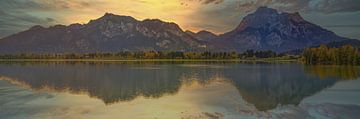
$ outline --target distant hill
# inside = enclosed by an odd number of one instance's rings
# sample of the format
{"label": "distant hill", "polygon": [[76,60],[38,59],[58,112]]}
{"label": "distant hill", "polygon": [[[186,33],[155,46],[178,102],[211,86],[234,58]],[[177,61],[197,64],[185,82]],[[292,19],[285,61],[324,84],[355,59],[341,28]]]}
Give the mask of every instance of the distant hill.
{"label": "distant hill", "polygon": [[191,31],[188,30],[184,32],[186,32],[186,33],[194,37],[195,38],[199,39],[197,40],[206,41],[210,41],[216,39],[218,36],[211,32],[204,30],[200,31],[196,33],[195,33]]}
{"label": "distant hill", "polygon": [[211,51],[215,52],[222,51],[235,51],[242,52],[246,50],[271,50],[280,53],[292,51],[296,50],[300,51],[304,48],[318,46],[322,44],[326,44],[336,46],[348,44],[360,44],[360,41],[341,37],[332,32],[322,28],[303,19],[299,13],[292,13],[280,12],[274,9],[265,7],[260,7],[255,12],[244,17],[240,24],[232,31],[219,35],[204,30],[197,33],[189,31],[183,31],[177,24],[166,22],[156,19],[148,19],[141,21],[135,19],[129,16],[123,16],[106,13],[105,15],[86,24],[72,24],[68,26],[61,25],[57,25],[46,28],[39,26],[35,26],[25,31],[0,39],[0,54],[38,53],[89,53],[104,52],[109,53],[123,51]]}

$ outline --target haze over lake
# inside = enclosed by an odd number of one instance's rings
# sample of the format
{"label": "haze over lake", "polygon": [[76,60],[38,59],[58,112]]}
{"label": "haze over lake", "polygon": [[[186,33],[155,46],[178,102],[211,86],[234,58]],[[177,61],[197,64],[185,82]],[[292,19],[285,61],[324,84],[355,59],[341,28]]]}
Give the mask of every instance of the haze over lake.
{"label": "haze over lake", "polygon": [[194,63],[176,62],[82,62],[30,62],[26,63],[2,62],[0,66],[0,117],[5,118],[87,118],[156,118],[160,119],[177,118],[224,118],[228,119],[241,118],[355,118],[360,117],[360,79],[360,66],[310,66],[294,63],[278,63],[274,64],[258,63],[214,62],[198,62]]}

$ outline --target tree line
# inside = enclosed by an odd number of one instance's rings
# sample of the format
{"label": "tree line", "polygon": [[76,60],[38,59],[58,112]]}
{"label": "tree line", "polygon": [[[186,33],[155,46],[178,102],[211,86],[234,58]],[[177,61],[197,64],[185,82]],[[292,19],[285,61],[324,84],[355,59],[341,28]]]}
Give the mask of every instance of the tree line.
{"label": "tree line", "polygon": [[324,45],[319,46],[321,47],[315,48],[306,48],[303,52],[302,56],[303,60],[306,64],[314,64],[333,65],[356,65],[360,64],[360,54],[357,49],[350,45],[345,45],[341,47],[337,48],[330,48]]}
{"label": "tree line", "polygon": [[73,53],[53,54],[36,54],[32,53],[12,55],[0,55],[0,59],[236,59],[259,58],[271,58],[283,56],[285,55],[278,54],[272,51],[260,51],[248,50],[242,53],[232,52],[186,52],[170,51],[166,52],[160,51],[149,51],[143,52],[145,51],[134,52],[126,51],[114,53]]}

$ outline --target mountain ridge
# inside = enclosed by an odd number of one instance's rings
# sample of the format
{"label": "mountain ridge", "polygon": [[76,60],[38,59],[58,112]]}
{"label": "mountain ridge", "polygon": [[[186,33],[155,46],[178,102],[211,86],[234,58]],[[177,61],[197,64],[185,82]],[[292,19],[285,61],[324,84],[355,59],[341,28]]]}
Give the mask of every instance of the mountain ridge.
{"label": "mountain ridge", "polygon": [[138,20],[130,16],[123,16],[110,13],[106,13],[101,17],[95,20],[91,20],[86,24],[82,24],[76,23],[68,25],[56,25],[45,28],[39,25],[34,26],[24,31],[0,39],[0,54],[28,53],[85,53],[108,52],[133,51],[190,51],[194,52],[205,51],[212,51],[216,52],[225,51],[233,51],[242,52],[246,50],[271,50],[279,53],[316,46],[323,44],[347,44],[360,44],[360,41],[339,36],[334,33],[308,21],[301,17],[300,13],[296,12],[294,13],[280,12],[275,9],[264,7],[259,7],[256,11],[244,17],[240,23],[234,30],[218,35],[205,30],[195,33],[189,30],[185,31],[177,24],[173,22],[165,22],[159,19],[150,19]]}
{"label": "mountain ridge", "polygon": [[106,13],[105,15],[95,20],[91,20],[88,24],[72,24],[67,26],[63,25],[57,25],[46,28],[38,25],[30,28],[31,29],[7,37],[0,40],[0,53],[77,53],[106,52],[131,51],[144,51],[153,50],[160,51],[164,50],[179,51],[201,51],[207,47],[206,44],[185,33],[178,25],[172,22],[165,22],[158,19],[146,19],[141,21],[129,16],[123,16]]}

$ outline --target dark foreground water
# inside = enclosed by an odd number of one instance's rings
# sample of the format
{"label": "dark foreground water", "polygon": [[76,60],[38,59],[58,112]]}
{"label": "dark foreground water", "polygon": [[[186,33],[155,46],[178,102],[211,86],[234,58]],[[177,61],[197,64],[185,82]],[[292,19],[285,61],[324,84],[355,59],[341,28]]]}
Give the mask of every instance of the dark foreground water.
{"label": "dark foreground water", "polygon": [[0,63],[0,119],[7,119],[55,118],[72,119],[87,119],[92,118],[117,119],[121,118],[128,119],[168,119],[179,118],[200,119],[223,118],[228,119],[251,118],[302,118],[356,119],[360,118],[360,67],[350,66],[307,66],[299,64],[250,64],[228,63]]}

